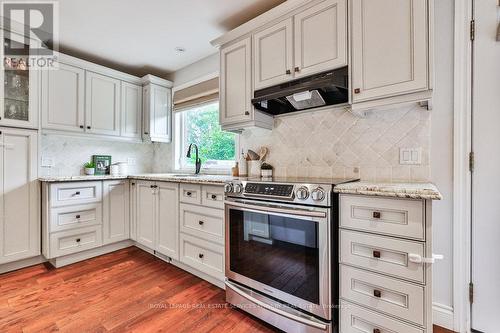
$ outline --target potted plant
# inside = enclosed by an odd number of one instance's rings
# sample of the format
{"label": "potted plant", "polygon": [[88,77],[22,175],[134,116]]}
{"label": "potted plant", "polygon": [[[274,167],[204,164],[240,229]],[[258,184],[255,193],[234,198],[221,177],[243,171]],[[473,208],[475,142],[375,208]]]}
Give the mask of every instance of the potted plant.
{"label": "potted plant", "polygon": [[94,175],[95,173],[95,166],[94,162],[88,162],[84,164],[85,174],[86,175]]}

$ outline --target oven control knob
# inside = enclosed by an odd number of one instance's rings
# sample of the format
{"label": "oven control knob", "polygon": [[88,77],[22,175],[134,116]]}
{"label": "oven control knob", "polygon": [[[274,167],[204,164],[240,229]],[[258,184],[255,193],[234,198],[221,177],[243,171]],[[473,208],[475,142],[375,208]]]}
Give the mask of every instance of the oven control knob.
{"label": "oven control knob", "polygon": [[296,192],[296,197],[300,200],[306,200],[309,196],[309,192],[308,188],[304,187],[300,187]]}
{"label": "oven control knob", "polygon": [[227,185],[226,183],[224,187],[224,191],[225,193],[229,193],[233,192],[233,185],[229,183]]}
{"label": "oven control knob", "polygon": [[320,201],[324,200],[326,194],[325,193],[324,189],[320,187],[318,187],[312,191],[311,196],[314,201]]}
{"label": "oven control knob", "polygon": [[242,193],[243,189],[243,186],[240,184],[235,184],[233,188],[234,193],[238,194]]}

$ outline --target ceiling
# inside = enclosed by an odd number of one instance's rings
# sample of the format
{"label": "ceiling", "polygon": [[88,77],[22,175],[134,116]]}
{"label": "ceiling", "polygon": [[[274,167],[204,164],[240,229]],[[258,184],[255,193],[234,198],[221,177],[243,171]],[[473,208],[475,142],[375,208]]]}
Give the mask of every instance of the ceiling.
{"label": "ceiling", "polygon": [[[171,73],[216,52],[209,42],[213,39],[285,1],[286,0],[65,0],[59,2],[59,48],[61,52],[123,71],[138,76],[149,74],[166,77]],[[183,54],[175,51],[175,47],[182,47],[187,50]]]}

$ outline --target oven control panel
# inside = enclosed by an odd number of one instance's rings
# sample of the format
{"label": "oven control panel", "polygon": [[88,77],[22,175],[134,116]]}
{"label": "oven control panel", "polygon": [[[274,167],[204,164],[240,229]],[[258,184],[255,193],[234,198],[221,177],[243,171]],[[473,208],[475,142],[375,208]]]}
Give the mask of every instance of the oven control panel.
{"label": "oven control panel", "polygon": [[288,198],[292,198],[294,190],[294,186],[292,185],[281,184],[263,183],[247,183],[244,189],[244,194],[251,195],[260,195],[267,196]]}

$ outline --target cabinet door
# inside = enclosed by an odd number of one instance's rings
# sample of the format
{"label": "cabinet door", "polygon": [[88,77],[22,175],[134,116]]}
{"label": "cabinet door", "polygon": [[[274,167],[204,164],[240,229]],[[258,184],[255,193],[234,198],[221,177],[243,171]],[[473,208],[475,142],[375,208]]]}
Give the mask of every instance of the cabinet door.
{"label": "cabinet door", "polygon": [[40,231],[37,171],[37,133],[33,131],[16,129],[0,128],[0,264],[19,260],[35,256],[40,254]]}
{"label": "cabinet door", "polygon": [[149,123],[150,129],[149,134],[153,142],[171,142],[171,89],[153,84],[149,84]]}
{"label": "cabinet door", "polygon": [[129,211],[129,180],[120,180],[116,181],[103,181],[103,243],[108,244],[128,239],[130,234]]}
{"label": "cabinet door", "polygon": [[403,94],[428,89],[428,31],[427,0],[380,0],[376,1],[364,0],[352,0],[352,78],[353,102]]}
{"label": "cabinet door", "polygon": [[329,70],[347,65],[347,11],[346,0],[327,0],[298,14],[294,17],[295,37],[295,77],[301,77]]}
{"label": "cabinet door", "polygon": [[86,74],[86,131],[90,133],[107,135],[120,136],[120,81],[107,76],[87,71]]}
{"label": "cabinet door", "polygon": [[137,85],[125,82],[122,82],[121,87],[121,127],[121,136],[132,138],[141,138],[142,122],[142,86]]}
{"label": "cabinet door", "polygon": [[220,101],[220,121],[221,125],[230,124],[239,122],[252,120],[253,114],[253,108],[251,103],[252,93],[251,62],[251,41],[249,37],[241,41],[221,49],[221,54]]}
{"label": "cabinet door", "polygon": [[85,71],[80,68],[60,63],[58,69],[42,71],[42,127],[45,129],[50,129],[80,132],[84,132],[84,107]]}
{"label": "cabinet door", "polygon": [[293,56],[292,19],[290,18],[262,31],[257,33],[253,36],[254,54],[254,80],[255,89],[259,89],[267,86],[271,86],[292,79]]}
{"label": "cabinet door", "polygon": [[[3,43],[0,49],[0,58],[5,61],[5,65],[0,71],[0,82],[4,83],[0,91],[0,126],[6,126],[28,128],[38,128],[40,75],[43,70],[31,70],[26,65],[28,61],[27,57],[23,56],[4,54],[8,46],[15,48],[24,48],[25,38],[18,34],[6,31],[3,32],[7,37],[2,39]],[[30,39],[31,44],[39,45],[39,42]],[[23,60],[24,64],[20,61]]]}
{"label": "cabinet door", "polygon": [[175,183],[167,183],[157,182],[158,187],[156,193],[157,203],[157,243],[156,250],[162,254],[177,260],[178,258],[178,224],[179,188],[179,184]]}
{"label": "cabinet door", "polygon": [[142,181],[136,181],[136,216],[135,220],[136,224],[136,241],[140,244],[152,249],[156,248],[155,247],[155,191],[153,187],[154,182]]}

